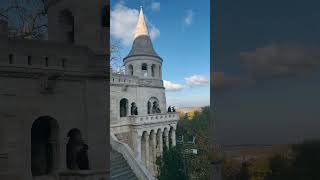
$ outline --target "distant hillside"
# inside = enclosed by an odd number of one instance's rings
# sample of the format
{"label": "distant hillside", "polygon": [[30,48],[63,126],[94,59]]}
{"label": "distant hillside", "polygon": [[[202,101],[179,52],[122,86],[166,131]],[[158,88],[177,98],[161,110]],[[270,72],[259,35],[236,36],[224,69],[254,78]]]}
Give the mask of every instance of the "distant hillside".
{"label": "distant hillside", "polygon": [[196,111],[200,112],[202,111],[202,107],[185,107],[183,108],[178,108],[176,111],[180,113],[182,116],[187,113],[190,119],[191,118],[192,118],[195,111],[196,113]]}
{"label": "distant hillside", "polygon": [[188,113],[198,111],[200,112],[202,109],[202,107],[186,107],[182,108],[178,108],[177,111],[177,112],[184,113]]}

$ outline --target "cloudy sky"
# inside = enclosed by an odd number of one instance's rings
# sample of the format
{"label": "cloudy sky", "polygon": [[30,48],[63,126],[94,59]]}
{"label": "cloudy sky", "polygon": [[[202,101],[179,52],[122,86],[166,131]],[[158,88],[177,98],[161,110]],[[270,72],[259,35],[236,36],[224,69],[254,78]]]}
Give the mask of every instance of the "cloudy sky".
{"label": "cloudy sky", "polygon": [[212,88],[212,95],[214,102],[217,139],[224,144],[262,143],[286,143],[309,138],[320,138],[320,57],[320,10],[319,12],[320,2],[313,0],[304,1],[290,0],[263,0],[259,1],[253,0],[243,0],[239,1],[229,0],[216,0],[214,6],[214,68]]}
{"label": "cloudy sky", "polygon": [[210,11],[209,0],[204,0],[199,3],[193,0],[177,0],[173,1],[157,0],[111,0],[111,41],[120,45],[121,49],[121,56],[125,58],[131,47],[133,39],[133,33],[136,25],[140,7],[142,5],[147,19],[149,31],[155,50],[163,59],[163,78],[166,89],[167,100],[167,104],[179,107],[206,106],[210,104],[210,39]]}

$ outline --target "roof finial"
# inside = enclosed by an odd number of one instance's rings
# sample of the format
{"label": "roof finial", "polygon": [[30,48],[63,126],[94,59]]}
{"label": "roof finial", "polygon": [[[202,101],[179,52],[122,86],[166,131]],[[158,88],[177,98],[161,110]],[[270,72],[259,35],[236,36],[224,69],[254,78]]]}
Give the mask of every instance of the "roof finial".
{"label": "roof finial", "polygon": [[139,37],[137,36],[144,35],[149,36],[148,30],[145,20],[143,12],[142,6],[139,7],[141,8],[140,11],[139,16],[136,28],[134,35],[134,38]]}

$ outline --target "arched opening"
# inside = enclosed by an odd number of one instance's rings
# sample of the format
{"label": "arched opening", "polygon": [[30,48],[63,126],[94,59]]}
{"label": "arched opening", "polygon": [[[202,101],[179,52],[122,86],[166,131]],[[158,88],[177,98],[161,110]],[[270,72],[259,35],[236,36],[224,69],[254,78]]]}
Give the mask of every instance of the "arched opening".
{"label": "arched opening", "polygon": [[131,103],[131,115],[138,115],[138,106],[137,108],[136,103],[132,102],[134,103]]}
{"label": "arched opening", "polygon": [[[151,97],[148,102],[150,102],[151,112],[153,114],[157,113],[161,113],[159,102],[159,100],[155,97]],[[148,107],[149,109],[149,105],[148,103]]]}
{"label": "arched opening", "polygon": [[162,140],[163,136],[162,138],[162,132],[160,128],[159,128],[156,133],[156,145],[157,153],[156,155],[157,157],[161,156],[161,153],[163,149],[161,148],[163,148],[162,145],[163,145],[162,142],[163,142]]}
{"label": "arched opening", "polygon": [[128,108],[128,100],[125,98],[124,98],[120,100],[120,117],[126,117],[127,116]]}
{"label": "arched opening", "polygon": [[66,155],[67,168],[73,170],[85,170],[89,169],[89,163],[87,151],[88,151],[88,145],[84,144],[84,142],[82,138],[82,134],[80,130],[76,128],[72,128],[68,133],[67,136],[69,139],[67,145],[67,157]]}
{"label": "arched opening", "polygon": [[71,11],[66,9],[61,11],[59,17],[59,21],[61,25],[61,29],[63,37],[65,40],[65,41],[70,43],[74,43],[75,39],[74,34],[74,17]]}
{"label": "arched opening", "polygon": [[59,130],[58,124],[56,120],[48,116],[40,117],[33,122],[31,130],[31,168],[32,176],[39,176],[49,174],[53,172],[53,170],[57,168],[58,150],[58,128]]}
{"label": "arched opening", "polygon": [[129,75],[133,75],[133,65],[128,65],[128,73]]}
{"label": "arched opening", "polygon": [[145,77],[149,76],[148,75],[148,68],[146,63],[143,63],[141,67],[142,72],[142,76]]}
{"label": "arched opening", "polygon": [[163,133],[162,139],[163,138],[162,140],[163,144],[163,151],[164,151],[168,150],[169,146],[168,142],[169,143],[167,140],[169,139],[167,139],[168,137],[168,129],[166,128],[164,128]]}
{"label": "arched opening", "polygon": [[145,131],[144,131],[141,138],[141,159],[144,164],[147,165],[147,156],[149,149],[148,144],[149,146],[148,140],[149,142],[149,133]]}
{"label": "arched opening", "polygon": [[172,130],[173,132],[173,127],[170,127],[169,134],[169,139],[168,137],[169,141],[169,148],[173,147],[172,140],[172,132],[173,134]]}
{"label": "arched opening", "polygon": [[155,73],[156,65],[154,64],[152,64],[151,69],[151,73],[152,77],[155,77]]}
{"label": "arched opening", "polygon": [[161,66],[159,66],[159,77],[160,79],[162,75],[161,72],[162,74]]}
{"label": "arched opening", "polygon": [[152,102],[148,101],[147,106],[147,113],[150,114],[151,112],[151,103]]}

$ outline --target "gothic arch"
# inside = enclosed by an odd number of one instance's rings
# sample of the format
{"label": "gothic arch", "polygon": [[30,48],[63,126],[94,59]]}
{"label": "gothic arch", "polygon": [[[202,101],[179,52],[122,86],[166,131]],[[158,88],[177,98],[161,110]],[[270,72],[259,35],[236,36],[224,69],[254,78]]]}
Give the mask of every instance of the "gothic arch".
{"label": "gothic arch", "polygon": [[62,33],[61,35],[64,36],[65,41],[70,43],[74,43],[75,39],[74,30],[74,17],[72,12],[68,9],[63,9],[65,10],[60,11],[59,16],[60,29]]}
{"label": "gothic arch", "polygon": [[46,175],[52,173],[57,167],[58,151],[58,144],[59,126],[57,121],[53,118],[49,116],[41,116],[34,121],[32,125],[31,132],[31,168],[32,176],[37,176]]}
{"label": "gothic arch", "polygon": [[126,98],[122,98],[124,99],[121,99],[119,104],[120,110],[120,117],[126,117],[128,114],[128,100]]}
{"label": "gothic arch", "polygon": [[141,68],[142,75],[143,77],[147,77],[148,75],[148,65],[146,63],[142,63]]}

